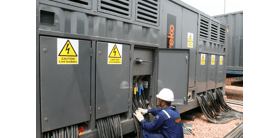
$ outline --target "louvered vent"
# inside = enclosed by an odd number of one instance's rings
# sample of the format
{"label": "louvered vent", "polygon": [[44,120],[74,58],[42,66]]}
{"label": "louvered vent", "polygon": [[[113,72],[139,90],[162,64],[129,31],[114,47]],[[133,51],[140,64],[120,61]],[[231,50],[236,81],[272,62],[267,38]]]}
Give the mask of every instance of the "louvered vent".
{"label": "louvered vent", "polygon": [[209,30],[209,19],[205,18],[206,17],[201,17],[200,22],[200,37],[203,38],[208,39],[208,38],[209,34],[208,36]]}
{"label": "louvered vent", "polygon": [[91,9],[91,1],[93,0],[52,0],[50,1],[54,1],[65,4],[78,7],[86,9]]}
{"label": "louvered vent", "polygon": [[210,39],[214,41],[217,41],[218,37],[218,24],[214,22],[212,22],[211,25],[211,34]]}
{"label": "louvered vent", "polygon": [[98,11],[101,12],[107,13],[109,14],[118,16],[126,18],[131,18],[131,0],[99,0],[99,2]]}
{"label": "louvered vent", "polygon": [[156,25],[158,24],[159,8],[159,0],[139,0],[137,1],[137,5],[136,20],[138,21],[149,24]]}
{"label": "louvered vent", "polygon": [[226,27],[220,26],[220,35],[219,40],[221,43],[225,43],[225,35]]}

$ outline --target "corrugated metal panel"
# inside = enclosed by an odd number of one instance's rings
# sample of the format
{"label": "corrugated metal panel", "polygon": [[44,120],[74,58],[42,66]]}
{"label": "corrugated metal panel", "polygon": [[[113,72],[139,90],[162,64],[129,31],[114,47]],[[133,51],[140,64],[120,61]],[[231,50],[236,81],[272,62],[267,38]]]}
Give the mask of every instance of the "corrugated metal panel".
{"label": "corrugated metal panel", "polygon": [[[228,24],[229,26],[228,39],[227,43],[228,47],[227,64],[227,70],[242,70],[243,72],[243,11],[239,11],[241,12],[236,12],[222,15],[214,16],[217,19],[224,23]],[[222,41],[221,38],[220,41]]]}
{"label": "corrugated metal panel", "polygon": [[54,25],[44,24],[42,23],[38,25],[41,30],[47,30],[66,33],[75,34],[104,37],[120,39],[121,40],[126,40],[142,42],[150,43],[155,44],[159,43],[158,38],[159,30],[146,27],[121,21],[98,16],[92,16],[85,13],[66,10],[62,8],[54,7],[45,5],[41,5],[40,10],[51,12],[55,14]]}

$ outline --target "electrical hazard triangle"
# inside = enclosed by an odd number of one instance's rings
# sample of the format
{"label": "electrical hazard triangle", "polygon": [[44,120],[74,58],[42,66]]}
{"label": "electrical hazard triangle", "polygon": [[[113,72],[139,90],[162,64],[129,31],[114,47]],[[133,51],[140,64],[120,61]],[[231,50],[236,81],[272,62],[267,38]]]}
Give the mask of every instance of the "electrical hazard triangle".
{"label": "electrical hazard triangle", "polygon": [[189,40],[187,41],[192,42],[192,36],[190,34],[189,39]]}
{"label": "electrical hazard triangle", "polygon": [[111,58],[121,58],[121,56],[118,49],[116,45],[115,44],[109,56]]}
{"label": "electrical hazard triangle", "polygon": [[203,62],[205,59],[203,54],[202,57]]}
{"label": "electrical hazard triangle", "polygon": [[77,56],[77,55],[69,40],[67,40],[66,44],[64,46],[58,56]]}
{"label": "electrical hazard triangle", "polygon": [[215,61],[215,59],[213,55],[212,57],[212,61]]}

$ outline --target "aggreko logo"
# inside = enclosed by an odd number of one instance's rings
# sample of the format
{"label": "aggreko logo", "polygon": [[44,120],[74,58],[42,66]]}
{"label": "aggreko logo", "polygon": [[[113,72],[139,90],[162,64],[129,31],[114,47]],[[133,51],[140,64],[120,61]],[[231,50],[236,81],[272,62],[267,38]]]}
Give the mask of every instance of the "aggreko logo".
{"label": "aggreko logo", "polygon": [[169,48],[171,48],[174,44],[174,34],[175,28],[173,24],[171,24],[169,28],[169,32],[170,31],[168,36],[167,34],[167,38],[169,38]]}

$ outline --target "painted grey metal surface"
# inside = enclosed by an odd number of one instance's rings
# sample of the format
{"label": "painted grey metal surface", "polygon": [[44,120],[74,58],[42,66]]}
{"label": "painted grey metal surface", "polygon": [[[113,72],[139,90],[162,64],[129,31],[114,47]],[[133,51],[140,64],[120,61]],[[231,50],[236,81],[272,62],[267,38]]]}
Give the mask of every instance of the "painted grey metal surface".
{"label": "painted grey metal surface", "polygon": [[[224,82],[225,84],[224,79],[225,79],[224,77],[225,71],[224,73],[225,66],[224,62],[225,56],[219,55],[218,57],[217,55],[216,63],[217,63],[216,67],[217,65],[216,76],[216,88],[223,87]],[[221,59],[221,56],[223,60],[221,61],[220,57]]]}
{"label": "painted grey metal surface", "polygon": [[[208,56],[206,53],[199,53],[197,56],[197,63],[196,78],[196,89],[197,89],[196,91],[197,93],[206,91],[207,73],[207,69],[208,69],[207,67],[208,65],[206,61],[207,61],[209,57]],[[201,61],[202,57],[201,54],[202,54],[206,55],[204,56],[205,60],[205,64],[203,65],[201,65]]]}
{"label": "painted grey metal surface", "polygon": [[221,15],[214,16],[214,17],[222,22],[227,24],[229,25],[228,40],[227,44],[228,46],[227,65],[227,70],[230,71],[243,71],[243,11],[239,11],[239,12],[230,13]]}
{"label": "painted grey metal surface", "polygon": [[[208,54],[207,57],[208,57],[207,59],[207,63],[205,64],[208,64],[207,80],[207,90],[214,89],[216,88],[216,71],[217,61],[216,63],[217,56],[212,54]],[[212,61],[213,59],[211,58],[214,58],[214,64],[213,66]]]}
{"label": "painted grey metal surface", "polygon": [[[58,1],[73,1],[71,0],[37,0],[36,14],[37,28],[36,37],[45,36],[77,39],[89,42],[92,47],[90,55],[90,85],[90,95],[86,99],[90,98],[91,111],[88,107],[90,113],[90,117],[85,135],[81,135],[81,137],[96,136],[96,120],[103,117],[115,114],[121,114],[126,117],[121,120],[126,121],[132,118],[131,102],[132,94],[132,76],[138,74],[149,74],[149,89],[145,90],[149,93],[149,100],[156,106],[156,99],[155,95],[160,91],[162,87],[170,87],[176,91],[174,104],[181,104],[178,108],[180,113],[190,110],[199,106],[194,98],[197,94],[213,88],[224,88],[225,76],[227,61],[227,37],[222,37],[228,35],[221,28],[225,30],[228,26],[220,21],[179,0],[159,0],[154,2],[141,0],[128,0],[123,3],[129,3],[129,17],[122,17],[118,14],[101,11],[102,8],[97,4],[103,2],[110,6],[117,6],[125,8],[125,4],[121,4],[112,0],[79,0],[89,2],[91,8],[87,7],[86,8],[64,3]],[[126,66],[119,69],[113,69],[104,64],[99,64],[108,60],[104,56],[102,51],[100,56],[98,50],[106,50],[107,47],[106,42],[120,43],[129,48],[124,53],[127,58]],[[167,35],[170,34],[168,27],[168,15],[175,17],[175,36],[174,40],[175,46],[175,50],[167,50]],[[146,58],[149,58],[152,50],[152,61],[151,66],[140,67],[133,63],[136,55],[146,55],[138,50],[149,51]],[[211,68],[207,59],[204,66],[200,65],[200,53],[208,55],[216,54],[216,68]],[[208,18],[207,38],[200,38],[201,18]],[[38,60],[37,65],[37,88],[39,88],[43,78],[39,75],[44,73],[41,68],[42,62]],[[42,102],[42,93],[41,89],[37,89],[37,98],[36,109],[40,109]],[[42,128],[43,118],[36,125],[36,134],[38,138],[42,137]],[[169,68],[176,71],[179,79],[175,81],[171,82],[168,75],[170,71]],[[180,58],[186,50],[188,54],[188,62],[184,64],[180,64],[176,63]],[[40,15],[41,10],[53,13],[55,19],[47,20],[53,16],[46,18]],[[176,66],[161,68],[166,61],[161,59],[173,60],[177,60],[167,64],[179,64]],[[193,48],[188,47],[188,32],[193,33]],[[120,89],[119,80],[125,80],[128,85],[128,89]],[[41,55],[40,51],[39,38],[37,41],[37,60]],[[125,134],[134,131],[131,127],[123,127]],[[224,59],[223,65],[218,65],[218,57],[223,55]],[[193,99],[184,102],[184,96],[187,100],[188,92],[191,92]],[[162,85],[159,80],[170,81],[170,83]],[[41,110],[37,110],[35,115],[40,118]],[[145,11],[152,7],[158,12]],[[41,23],[40,18],[47,19]],[[173,51],[164,53],[158,51]],[[138,20],[142,17],[145,21]],[[123,70],[126,73],[118,73]],[[129,126],[134,125],[130,121]],[[51,78],[45,81],[52,81]],[[144,6],[144,10],[139,8]]]}
{"label": "painted grey metal surface", "polygon": [[[40,37],[38,31],[39,33],[39,18],[40,17],[36,16],[36,138],[41,138],[42,133],[41,126],[41,102],[40,85],[40,45],[39,41]],[[40,11],[39,10],[39,1],[36,1],[36,15],[39,15]]]}
{"label": "painted grey metal surface", "polygon": [[169,14],[176,17],[176,24],[174,24],[175,29],[176,29],[174,33],[176,35],[174,39],[175,43],[175,48],[177,48],[181,49],[182,47],[182,27],[181,28],[182,20],[182,14],[183,8],[179,6],[172,2],[166,0],[162,1],[161,2],[161,6],[160,23],[160,35],[159,48],[167,48],[167,44],[168,45],[166,40],[169,33],[169,31],[167,31],[167,28],[169,28],[167,25],[168,18],[167,20],[168,13]]}
{"label": "painted grey metal surface", "polygon": [[158,43],[158,29],[148,28],[143,26],[137,25],[122,21],[120,21],[119,16],[117,19],[107,18],[104,17],[105,15],[101,17],[99,16],[95,16],[84,13],[83,12],[71,11],[56,7],[42,4],[38,7],[42,10],[53,12],[55,13],[55,24],[53,25],[39,24],[39,29],[44,30],[54,31],[66,33],[83,35],[90,36],[95,36],[108,38],[112,38],[120,40],[124,40],[142,42],[156,44]]}
{"label": "painted grey metal surface", "polygon": [[[195,87],[195,80],[196,62],[197,58],[196,60],[197,40],[198,40],[197,37],[198,33],[197,30],[197,26],[198,14],[189,10],[185,9],[183,9],[183,13],[182,28],[183,28],[182,35],[182,48],[185,49],[190,49],[189,66],[189,87]],[[193,47],[188,47],[188,33],[193,33]]]}
{"label": "painted grey metal surface", "polygon": [[108,43],[102,42],[97,42],[96,57],[96,119],[128,111],[128,103],[129,89],[130,85],[129,84],[130,80],[129,77],[130,51],[130,45],[122,45],[122,64],[108,64],[108,51]]}
{"label": "painted grey metal surface", "polygon": [[[133,71],[133,75],[148,75],[152,74],[153,55],[153,54],[152,50],[143,49],[135,48],[134,50],[133,67],[134,65]],[[138,60],[142,60],[144,61],[140,63],[136,63],[137,58]]]}
{"label": "painted grey metal surface", "polygon": [[76,53],[79,55],[79,64],[71,65],[58,65],[57,62],[57,38],[41,36],[40,39],[40,46],[41,80],[41,114],[42,130],[43,132],[74,124],[79,123],[90,120],[90,109],[89,111],[90,103],[90,49],[91,45],[90,41],[79,40],[79,52]]}
{"label": "painted grey metal surface", "polygon": [[184,97],[187,98],[188,88],[188,68],[189,68],[188,64],[189,50],[160,50],[159,52],[159,56],[158,83],[158,91],[159,91],[164,88],[168,88],[172,90],[174,94],[174,100],[171,104],[180,105],[184,105]]}

